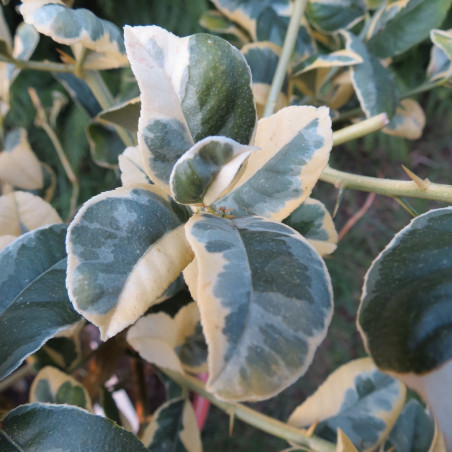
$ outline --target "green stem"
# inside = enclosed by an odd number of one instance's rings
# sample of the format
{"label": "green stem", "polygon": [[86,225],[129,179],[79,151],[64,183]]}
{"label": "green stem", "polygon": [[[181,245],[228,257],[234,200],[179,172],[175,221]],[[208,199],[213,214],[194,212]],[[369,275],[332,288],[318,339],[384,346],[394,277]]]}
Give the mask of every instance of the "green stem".
{"label": "green stem", "polygon": [[181,386],[189,389],[201,395],[222,410],[229,414],[233,414],[235,418],[241,419],[242,421],[272,435],[308,448],[314,452],[336,452],[336,446],[330,442],[324,440],[315,436],[306,435],[302,430],[260,413],[244,405],[237,403],[232,403],[219,400],[206,390],[204,384],[197,378],[184,374],[184,375],[165,369],[159,369]]}
{"label": "green stem", "polygon": [[[98,71],[85,71],[84,75],[84,79],[87,84],[92,92],[96,99],[99,103],[102,109],[108,109],[114,105],[114,100],[109,90]],[[135,144],[132,134],[121,127],[117,126],[114,126],[116,132],[119,136],[123,142],[125,146],[134,146]]]}
{"label": "green stem", "polygon": [[281,89],[287,72],[287,68],[294,48],[300,25],[308,0],[295,0],[294,5],[294,9],[289,24],[283,45],[282,51],[275,73],[268,98],[265,107],[263,115],[265,117],[269,116],[274,112]]}
{"label": "green stem", "polygon": [[13,58],[6,58],[0,55],[0,62],[4,62],[8,63],[13,64],[18,68],[23,69],[28,69],[42,71],[64,73],[74,73],[74,65],[70,64],[57,63],[53,62],[43,61],[22,60]]}
{"label": "green stem", "polygon": [[419,188],[414,181],[409,181],[385,179],[365,176],[345,172],[334,169],[330,167],[326,167],[322,173],[320,180],[327,182],[336,186],[341,187],[380,194],[391,197],[411,197],[441,201],[448,203],[452,203],[452,185],[438,184],[431,183],[427,188],[423,189]]}
{"label": "green stem", "polygon": [[344,143],[364,136],[374,132],[380,130],[388,124],[388,118],[385,112],[350,126],[344,128],[334,132],[333,135],[333,147]]}

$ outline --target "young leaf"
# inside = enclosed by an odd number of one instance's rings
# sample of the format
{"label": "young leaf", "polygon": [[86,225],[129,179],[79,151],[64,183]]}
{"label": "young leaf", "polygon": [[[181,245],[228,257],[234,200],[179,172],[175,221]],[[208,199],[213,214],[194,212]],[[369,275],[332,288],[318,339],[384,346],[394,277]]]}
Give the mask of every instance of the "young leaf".
{"label": "young leaf", "polygon": [[138,146],[126,148],[118,158],[119,167],[121,174],[121,182],[123,186],[138,184],[152,184],[144,169],[140,152]]}
{"label": "young leaf", "polygon": [[66,269],[66,254],[64,245],[67,225],[54,225],[24,234],[0,253],[0,291],[2,295],[0,299],[0,364],[0,378],[3,378],[17,368],[26,357],[37,350],[49,339],[60,331],[77,322],[80,317],[74,312],[68,299],[65,285]]}
{"label": "young leaf", "polygon": [[115,106],[100,112],[96,118],[103,122],[108,122],[115,125],[118,125],[134,133],[137,132],[141,106],[141,102],[139,97],[135,97]]}
{"label": "young leaf", "polygon": [[56,42],[68,45],[79,44],[100,54],[97,56],[100,64],[96,64],[96,57],[91,64],[87,65],[90,69],[112,68],[127,65],[127,58],[125,54],[123,39],[121,32],[113,23],[97,18],[91,11],[82,8],[73,10],[64,6],[63,2],[52,0],[27,0],[19,6],[19,10],[23,17],[25,22],[32,25],[41,33],[52,38]]}
{"label": "young leaf", "polygon": [[174,165],[181,156],[197,142],[208,136],[225,136],[247,146],[253,136],[256,122],[256,115],[251,86],[251,77],[249,68],[240,52],[221,38],[204,34],[198,34],[184,38],[179,38],[159,27],[125,27],[125,38],[127,53],[141,92],[141,112],[138,130],[138,144],[143,155],[147,171],[152,180],[169,192],[169,178]]}
{"label": "young leaf", "polygon": [[30,403],[37,402],[46,403],[65,404],[77,406],[92,412],[92,406],[90,397],[85,387],[72,377],[51,366],[48,366],[40,370],[36,376],[30,389],[30,393],[29,397]]}
{"label": "young leaf", "polygon": [[359,38],[348,32],[342,32],[346,40],[346,48],[360,55],[363,60],[362,63],[351,67],[353,85],[361,106],[367,117],[371,117],[383,112],[387,113],[390,118],[396,111],[397,99],[396,87],[388,71],[373,54],[368,51],[365,44],[363,44]]}
{"label": "young leaf", "polygon": [[3,421],[0,433],[0,449],[6,451],[25,450],[40,450],[44,451],[59,450],[68,450],[76,452],[102,450],[119,450],[123,452],[150,452],[138,439],[135,435],[118,426],[112,421],[92,414],[82,409],[73,406],[33,403],[20,406],[10,412]]}
{"label": "young leaf", "polygon": [[207,137],[197,143],[191,148],[178,160],[173,168],[170,179],[171,194],[179,204],[209,205],[222,195],[230,191],[231,187],[244,163],[252,151],[258,149],[251,146],[243,145],[231,139],[223,137]]}
{"label": "young leaf", "polygon": [[37,196],[24,192],[19,191],[0,196],[0,235],[9,235],[18,236],[27,232],[50,224],[59,223],[62,221],[58,214],[52,206]]}
{"label": "young leaf", "polygon": [[333,372],[314,394],[310,397],[291,414],[288,423],[299,428],[309,426],[315,422],[319,421],[315,429],[315,434],[330,441],[336,441],[337,429],[342,429],[359,451],[368,451],[373,450],[386,439],[403,407],[406,391],[404,385],[393,378],[380,372],[369,357],[349,362]]}
{"label": "young leaf", "polygon": [[444,19],[449,8],[452,2],[451,0],[407,0],[403,2],[395,2],[386,6],[387,10],[396,8],[398,12],[386,15],[387,20],[381,21],[378,25],[367,43],[369,50],[379,58],[386,58],[401,54],[416,44],[428,37],[431,30],[438,27]]}
{"label": "young leaf", "polygon": [[25,190],[36,190],[43,187],[43,175],[40,163],[30,146],[27,139],[27,133],[25,129],[17,129],[7,134],[5,140],[5,150],[0,153],[0,180],[20,189]]}
{"label": "young leaf", "polygon": [[186,240],[182,223],[188,219],[187,211],[173,202],[167,196],[151,185],[141,185],[121,188],[98,195],[87,202],[80,210],[69,227],[67,243],[68,255],[68,278],[67,283],[70,298],[76,310],[99,327],[103,339],[111,337],[138,319],[162,294],[192,259],[192,253]]}
{"label": "young leaf", "polygon": [[334,252],[338,240],[338,236],[331,216],[324,205],[319,201],[309,197],[305,202],[289,215],[283,222],[297,231],[307,239],[310,243],[322,256]]}
{"label": "young leaf", "polygon": [[307,17],[311,24],[322,31],[329,33],[335,32],[342,29],[349,28],[362,18],[366,12],[367,6],[365,0],[311,0],[308,4],[306,12]]}
{"label": "young leaf", "polygon": [[141,441],[152,451],[164,451],[193,452],[202,452],[202,447],[199,430],[197,425],[195,413],[191,404],[188,400],[181,398],[177,398],[168,401],[159,408],[154,414],[151,422],[144,432]]}
{"label": "young leaf", "polygon": [[419,103],[411,99],[403,99],[397,108],[395,114],[387,126],[382,130],[389,135],[399,136],[408,139],[414,140],[420,138],[422,135],[426,120],[423,110]]}
{"label": "young leaf", "polygon": [[289,0],[244,0],[240,1],[232,0],[212,0],[217,9],[229,19],[234,22],[238,23],[241,27],[248,31],[254,41],[257,40],[256,27],[256,20],[262,12],[268,8],[273,10],[280,15],[290,15],[291,7]]}
{"label": "young leaf", "polygon": [[283,109],[270,117],[259,120],[254,145],[262,149],[250,155],[245,171],[239,179],[233,191],[217,201],[216,206],[232,209],[233,215],[257,215],[279,220],[285,218],[309,196],[328,160],[332,144],[331,121],[326,107],[291,106]]}
{"label": "young leaf", "polygon": [[312,247],[295,231],[282,224],[256,217],[226,219],[207,214],[197,214],[190,219],[186,227],[188,239],[195,253],[195,261],[184,274],[191,293],[199,305],[203,329],[208,346],[209,379],[206,387],[222,400],[260,400],[273,396],[292,383],[307,370],[317,347],[324,338],[332,313],[332,295],[329,277],[324,263]]}
{"label": "young leaf", "polygon": [[433,439],[435,426],[433,420],[428,414],[425,409],[416,399],[411,399],[405,406],[389,436],[386,446],[395,448],[399,452],[421,452],[428,451]]}
{"label": "young leaf", "polygon": [[183,373],[184,369],[193,373],[200,373],[206,371],[207,350],[200,324],[199,310],[196,303],[190,303],[180,309],[174,318],[165,313],[150,314],[138,320],[136,324],[129,329],[127,336],[128,343],[147,361],[160,367],[167,368]]}
{"label": "young leaf", "polygon": [[445,434],[448,447],[452,447],[451,405],[442,388],[452,384],[452,349],[450,345],[452,336],[452,244],[452,207],[430,211],[417,217],[397,234],[373,263],[366,275],[358,316],[358,325],[366,347],[379,367],[392,373],[422,394],[437,420],[441,431]]}

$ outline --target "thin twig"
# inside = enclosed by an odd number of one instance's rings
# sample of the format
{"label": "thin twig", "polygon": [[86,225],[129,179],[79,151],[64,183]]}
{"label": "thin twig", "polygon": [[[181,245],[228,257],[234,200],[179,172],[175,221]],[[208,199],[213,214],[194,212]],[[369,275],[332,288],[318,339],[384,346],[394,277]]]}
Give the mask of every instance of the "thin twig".
{"label": "thin twig", "polygon": [[367,197],[365,202],[361,208],[347,221],[341,230],[338,234],[338,241],[342,240],[343,238],[350,230],[364,215],[371,206],[375,198],[376,194],[372,192]]}

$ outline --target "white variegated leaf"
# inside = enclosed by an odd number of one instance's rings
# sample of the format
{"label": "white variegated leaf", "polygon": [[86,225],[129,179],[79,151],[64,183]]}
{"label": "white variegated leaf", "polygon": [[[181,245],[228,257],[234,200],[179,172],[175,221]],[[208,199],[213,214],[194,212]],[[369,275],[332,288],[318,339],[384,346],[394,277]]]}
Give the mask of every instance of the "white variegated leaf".
{"label": "white variegated leaf", "polygon": [[403,99],[397,108],[395,114],[387,126],[382,130],[387,134],[397,136],[408,139],[413,140],[420,138],[422,135],[426,120],[426,118],[423,110],[419,103],[411,99]]}
{"label": "white variegated leaf", "polygon": [[222,400],[261,400],[275,395],[299,378],[309,367],[316,349],[325,336],[332,312],[332,295],[329,277],[322,259],[300,234],[283,224],[257,217],[227,219],[207,214],[195,214],[186,225],[187,237],[195,255],[195,260],[184,274],[191,293],[198,303],[204,332],[208,346],[209,377],[206,388]]}
{"label": "white variegated leaf", "polygon": [[138,146],[126,148],[123,153],[119,155],[118,159],[121,176],[121,182],[123,186],[138,184],[151,184],[151,181],[145,172],[141,154],[139,150]]}

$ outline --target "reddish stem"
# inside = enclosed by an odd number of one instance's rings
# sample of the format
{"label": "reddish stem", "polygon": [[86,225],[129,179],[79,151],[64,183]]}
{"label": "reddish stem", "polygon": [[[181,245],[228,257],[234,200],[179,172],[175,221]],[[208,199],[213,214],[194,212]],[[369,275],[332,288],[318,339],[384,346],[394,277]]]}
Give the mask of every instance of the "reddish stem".
{"label": "reddish stem", "polygon": [[[193,397],[193,406],[195,413],[199,430],[202,431],[208,415],[210,407],[210,402],[206,399],[194,392]],[[202,381],[206,382],[208,378],[208,372],[199,374],[197,377]]]}

